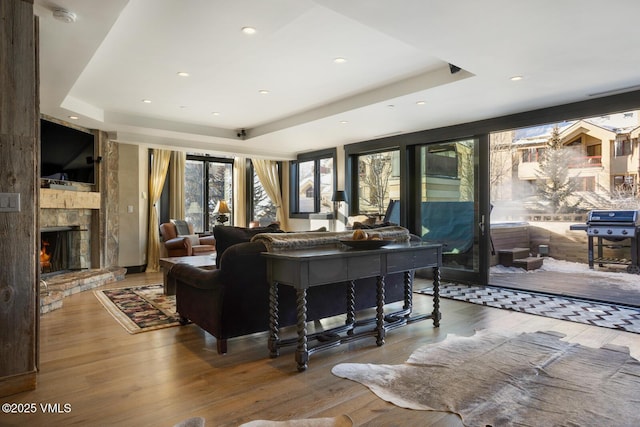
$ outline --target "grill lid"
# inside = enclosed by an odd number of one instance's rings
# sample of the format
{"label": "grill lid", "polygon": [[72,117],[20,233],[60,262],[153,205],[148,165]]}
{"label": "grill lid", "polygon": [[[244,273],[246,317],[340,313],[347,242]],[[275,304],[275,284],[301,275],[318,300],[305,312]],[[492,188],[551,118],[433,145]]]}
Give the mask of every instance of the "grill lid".
{"label": "grill lid", "polygon": [[591,225],[604,224],[634,225],[639,227],[640,223],[640,215],[638,215],[639,211],[631,210],[594,210],[589,212],[587,220],[587,224]]}

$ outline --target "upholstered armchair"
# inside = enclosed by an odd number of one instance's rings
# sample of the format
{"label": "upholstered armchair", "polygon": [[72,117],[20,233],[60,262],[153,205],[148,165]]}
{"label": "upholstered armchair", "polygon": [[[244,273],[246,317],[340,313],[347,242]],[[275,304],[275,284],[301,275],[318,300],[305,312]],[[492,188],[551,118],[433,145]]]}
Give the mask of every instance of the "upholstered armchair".
{"label": "upholstered armchair", "polygon": [[210,254],[215,252],[215,238],[212,236],[199,236],[193,232],[193,226],[184,221],[172,220],[172,222],[160,224],[160,232],[168,257],[175,257],[201,255]]}

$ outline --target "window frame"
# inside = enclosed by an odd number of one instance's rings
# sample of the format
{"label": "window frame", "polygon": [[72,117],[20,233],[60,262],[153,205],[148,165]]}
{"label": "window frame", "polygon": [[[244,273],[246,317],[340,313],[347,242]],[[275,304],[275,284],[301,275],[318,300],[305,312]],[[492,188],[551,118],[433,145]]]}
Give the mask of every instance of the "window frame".
{"label": "window frame", "polygon": [[[349,180],[351,184],[349,199],[350,201],[349,215],[371,215],[371,213],[366,213],[362,212],[360,204],[360,185],[361,173],[359,161],[361,156],[365,156],[388,152],[391,153],[391,167],[390,178],[398,179],[400,191],[402,195],[403,182],[402,169],[402,151],[400,147],[396,146],[385,149],[377,149],[372,151],[358,152],[351,154],[349,160],[353,167],[353,172]],[[378,215],[382,215],[386,212],[379,212]],[[397,152],[397,156],[393,156],[395,152]],[[389,200],[394,200],[391,196]]]}
{"label": "window frame", "polygon": [[[328,159],[332,159],[333,163],[332,178],[332,183],[334,191],[336,190],[337,180],[337,147],[305,153],[299,154],[294,161],[290,161],[289,210],[289,218],[298,218],[309,219],[311,215],[315,215],[320,213],[321,186],[320,181],[321,170],[320,165],[321,160]],[[299,207],[300,202],[298,193],[299,185],[299,163],[314,161],[314,207],[313,212],[300,212]],[[327,217],[332,217],[333,213],[327,213]]]}
{"label": "window frame", "polygon": [[[246,188],[245,195],[245,207],[246,205],[245,213],[246,225],[257,219],[253,217],[255,208],[253,200],[254,190],[254,185],[253,178],[255,174],[255,169],[250,158],[246,158],[245,177]],[[277,161],[278,174],[281,194],[282,193],[283,183],[283,161]]]}
{"label": "window frame", "polygon": [[[218,157],[207,155],[191,153],[186,153],[186,160],[197,161],[203,162],[203,200],[208,202],[210,197],[208,181],[209,163],[217,163],[230,164],[233,172],[234,165],[234,159],[232,158]],[[209,204],[204,202],[203,211],[203,217],[207,230],[197,231],[198,232],[210,232],[213,230],[209,230]],[[229,200],[231,203],[231,209],[233,209],[234,191],[235,186],[233,173],[231,175],[231,194]],[[233,217],[232,214],[229,218],[229,225],[233,225]]]}

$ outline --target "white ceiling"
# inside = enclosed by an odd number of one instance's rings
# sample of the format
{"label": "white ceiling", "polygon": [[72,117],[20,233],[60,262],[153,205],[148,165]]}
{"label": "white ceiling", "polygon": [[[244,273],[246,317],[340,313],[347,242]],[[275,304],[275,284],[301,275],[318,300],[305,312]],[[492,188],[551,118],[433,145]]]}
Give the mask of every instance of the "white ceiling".
{"label": "white ceiling", "polygon": [[[111,131],[120,142],[176,146],[219,153],[246,154],[280,159],[293,158],[296,153],[404,133],[494,117],[640,88],[640,27],[636,22],[640,12],[638,0],[537,0],[487,0],[36,0],[36,13],[40,18],[41,113],[65,120],[78,115],[77,125]],[[63,23],[53,18],[52,9],[64,8],[77,15],[76,23]],[[240,28],[250,26],[258,31],[253,35],[245,35]],[[455,64],[463,70],[452,75],[448,63]],[[343,64],[333,63],[338,56],[347,59]],[[190,73],[189,78],[176,75],[180,70]],[[509,78],[518,75],[525,77],[516,83]],[[246,138],[236,136],[245,128]]]}

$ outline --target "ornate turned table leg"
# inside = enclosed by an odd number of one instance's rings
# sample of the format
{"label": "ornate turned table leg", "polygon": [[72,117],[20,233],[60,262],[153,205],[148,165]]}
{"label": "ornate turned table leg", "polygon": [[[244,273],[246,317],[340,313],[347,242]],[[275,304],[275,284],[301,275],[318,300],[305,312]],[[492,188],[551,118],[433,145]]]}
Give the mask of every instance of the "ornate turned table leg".
{"label": "ornate turned table leg", "polygon": [[384,318],[384,300],[385,296],[384,283],[384,276],[377,276],[377,296],[376,319],[376,333],[377,331],[376,342],[377,346],[383,346],[385,337]]}
{"label": "ornate turned table leg", "polygon": [[269,330],[268,347],[270,351],[270,357],[273,358],[278,357],[279,353],[279,326],[278,297],[278,282],[272,282],[269,291]]}
{"label": "ornate turned table leg", "polygon": [[306,328],[307,312],[306,289],[297,289],[297,298],[296,302],[297,308],[297,333],[298,337],[297,342],[297,346],[295,354],[295,359],[297,363],[297,368],[300,372],[307,369],[309,356],[307,345],[307,332]]}
{"label": "ornate turned table leg", "polygon": [[440,311],[440,300],[439,296],[440,284],[440,271],[439,267],[433,267],[433,310],[432,315],[434,327],[439,327],[440,325],[441,314]]}
{"label": "ornate turned table leg", "polygon": [[[347,308],[346,325],[354,325],[355,321],[355,281],[351,280],[348,285],[347,294]],[[346,332],[350,335],[353,334],[354,330],[353,327]]]}
{"label": "ornate turned table leg", "polygon": [[404,274],[404,309],[409,311],[408,312],[405,317],[409,318],[411,313],[412,307],[412,297],[413,275],[413,271],[405,271]]}

